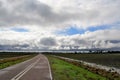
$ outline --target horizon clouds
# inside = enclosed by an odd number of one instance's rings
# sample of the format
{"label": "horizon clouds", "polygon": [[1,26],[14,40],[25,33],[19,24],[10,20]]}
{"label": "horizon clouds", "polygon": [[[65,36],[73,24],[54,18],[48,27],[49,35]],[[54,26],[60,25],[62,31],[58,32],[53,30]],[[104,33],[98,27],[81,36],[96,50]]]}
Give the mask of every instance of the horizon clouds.
{"label": "horizon clouds", "polygon": [[52,0],[0,0],[0,50],[49,50],[72,49],[92,49],[96,48],[103,49],[107,49],[120,50],[120,35],[119,37],[120,29],[120,11],[119,9],[120,5],[120,0],[68,0],[58,0],[60,1]]}

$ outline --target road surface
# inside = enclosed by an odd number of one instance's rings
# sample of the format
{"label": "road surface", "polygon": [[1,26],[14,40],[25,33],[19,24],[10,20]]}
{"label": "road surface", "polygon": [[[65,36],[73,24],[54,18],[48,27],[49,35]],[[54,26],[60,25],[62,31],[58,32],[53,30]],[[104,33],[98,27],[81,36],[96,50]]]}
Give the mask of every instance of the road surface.
{"label": "road surface", "polygon": [[0,80],[52,80],[52,77],[50,68],[48,60],[44,55],[40,54],[35,57],[31,59],[15,65],[7,68],[3,69],[0,70]]}

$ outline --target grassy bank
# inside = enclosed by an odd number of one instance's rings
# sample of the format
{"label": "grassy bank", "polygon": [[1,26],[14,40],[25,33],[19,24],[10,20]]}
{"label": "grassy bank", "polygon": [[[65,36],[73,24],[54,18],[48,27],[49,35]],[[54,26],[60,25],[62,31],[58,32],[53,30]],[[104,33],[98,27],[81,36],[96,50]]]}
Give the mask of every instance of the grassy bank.
{"label": "grassy bank", "polygon": [[27,55],[23,56],[19,56],[15,57],[5,58],[0,60],[0,69],[2,69],[10,66],[24,61],[29,59],[35,56],[36,55]]}
{"label": "grassy bank", "polygon": [[74,65],[59,59],[51,56],[47,56],[50,62],[52,70],[54,80],[109,80],[107,79],[106,78],[99,75],[93,73],[80,67]]}
{"label": "grassy bank", "polygon": [[94,63],[108,66],[113,67],[120,68],[120,54],[53,54],[56,55],[66,57],[74,59],[81,60]]}
{"label": "grassy bank", "polygon": [[2,59],[14,57],[18,57],[28,55],[34,55],[38,53],[34,53],[24,52],[0,52],[0,59]]}

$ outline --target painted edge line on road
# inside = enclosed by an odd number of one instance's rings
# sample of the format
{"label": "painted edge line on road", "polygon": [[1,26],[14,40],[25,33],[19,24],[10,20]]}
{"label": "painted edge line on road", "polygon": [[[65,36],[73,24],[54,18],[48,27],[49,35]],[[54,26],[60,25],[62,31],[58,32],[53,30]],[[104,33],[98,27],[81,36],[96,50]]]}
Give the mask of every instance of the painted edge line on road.
{"label": "painted edge line on road", "polygon": [[26,73],[37,63],[40,59],[37,60],[33,63],[31,64],[26,68],[14,77],[10,80],[18,80]]}
{"label": "painted edge line on road", "polygon": [[46,58],[48,64],[50,76],[50,79],[53,80],[51,69],[50,64],[48,58],[44,55]]}

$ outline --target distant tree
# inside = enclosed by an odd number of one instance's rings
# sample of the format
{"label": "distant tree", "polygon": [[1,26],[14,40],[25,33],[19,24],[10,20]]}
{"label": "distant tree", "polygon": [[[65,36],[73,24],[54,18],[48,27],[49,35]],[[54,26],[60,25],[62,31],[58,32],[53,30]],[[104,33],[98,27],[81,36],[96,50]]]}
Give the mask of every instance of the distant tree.
{"label": "distant tree", "polygon": [[89,50],[89,53],[92,53],[92,50]]}
{"label": "distant tree", "polygon": [[76,50],[75,53],[76,54],[77,54]]}

